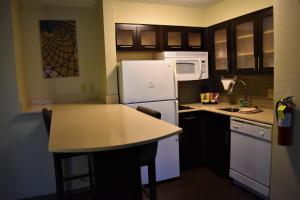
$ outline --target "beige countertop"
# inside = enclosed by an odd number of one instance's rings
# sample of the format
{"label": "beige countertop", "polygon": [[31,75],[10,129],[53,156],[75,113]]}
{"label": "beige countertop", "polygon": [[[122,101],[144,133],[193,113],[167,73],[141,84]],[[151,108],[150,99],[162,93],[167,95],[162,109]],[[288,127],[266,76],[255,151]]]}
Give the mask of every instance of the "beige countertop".
{"label": "beige countertop", "polygon": [[180,109],[179,113],[197,111],[205,111],[217,113],[221,114],[240,118],[254,121],[273,125],[273,115],[274,113],[272,109],[263,109],[263,111],[258,113],[246,114],[241,113],[237,112],[230,112],[219,110],[220,108],[235,107],[240,107],[237,105],[233,105],[228,103],[210,104],[193,103],[191,104],[183,104],[181,105],[193,107],[195,109],[181,110]]}
{"label": "beige countertop", "polygon": [[110,150],[123,148],[147,143],[168,137],[182,132],[182,129],[176,126],[149,116],[126,106],[119,104],[56,104],[58,105],[45,106],[53,110],[52,117],[52,121],[49,142],[49,152],[88,152]]}

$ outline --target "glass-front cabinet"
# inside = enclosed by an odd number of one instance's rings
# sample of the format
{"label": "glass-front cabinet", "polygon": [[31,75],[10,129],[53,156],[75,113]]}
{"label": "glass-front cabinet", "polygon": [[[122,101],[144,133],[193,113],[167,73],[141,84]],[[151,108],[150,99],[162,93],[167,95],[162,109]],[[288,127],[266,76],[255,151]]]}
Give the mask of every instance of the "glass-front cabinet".
{"label": "glass-front cabinet", "polygon": [[186,49],[189,50],[195,50],[195,51],[203,49],[203,41],[202,43],[203,29],[201,28],[187,28],[186,30],[187,40]]}
{"label": "glass-front cabinet", "polygon": [[149,50],[159,50],[160,48],[160,26],[150,25],[137,25],[137,38],[138,44],[140,49]]}
{"label": "glass-front cabinet", "polygon": [[122,24],[116,24],[116,46],[117,50],[128,50],[136,48],[137,44],[137,38],[136,29],[136,25]]}
{"label": "glass-front cabinet", "polygon": [[163,32],[164,50],[178,51],[182,50],[191,51],[198,51],[203,50],[203,28],[191,27],[171,26],[164,26],[163,28]]}
{"label": "glass-front cabinet", "polygon": [[211,38],[212,49],[211,54],[212,59],[211,62],[212,67],[215,74],[227,74],[231,72],[230,65],[230,51],[229,53],[230,48],[230,44],[229,39],[230,36],[229,23],[227,22],[219,24],[218,24],[211,27],[209,31],[209,34]]}
{"label": "glass-front cabinet", "polygon": [[236,43],[236,68],[239,69],[255,69],[255,54],[254,56],[255,51],[254,46],[255,46],[254,35],[254,21],[249,21],[251,22],[247,22],[236,25],[236,38],[235,36]]}
{"label": "glass-front cabinet", "polygon": [[160,26],[152,25],[127,24],[116,24],[116,49],[120,51],[123,50],[146,50],[144,51],[150,50],[148,51],[155,50],[160,50]]}
{"label": "glass-front cabinet", "polygon": [[265,72],[272,72],[274,67],[274,31],[273,18],[273,14],[272,9],[268,9],[263,12],[260,13],[259,21],[260,25],[259,34],[261,47],[260,45],[259,59],[260,58],[258,65],[260,71]]}
{"label": "glass-front cabinet", "polygon": [[233,55],[233,60],[232,60],[234,67],[235,65],[234,71],[237,73],[247,73],[256,72],[257,68],[258,61],[257,48],[257,23],[256,16],[247,16],[245,17],[239,18],[235,20],[231,23],[233,34],[233,47],[232,51]]}
{"label": "glass-front cabinet", "polygon": [[235,73],[245,73],[249,74],[254,73],[272,73],[274,66],[274,39],[273,16],[273,8],[269,8],[235,19],[231,24],[231,28],[233,32],[232,61],[234,68]]}

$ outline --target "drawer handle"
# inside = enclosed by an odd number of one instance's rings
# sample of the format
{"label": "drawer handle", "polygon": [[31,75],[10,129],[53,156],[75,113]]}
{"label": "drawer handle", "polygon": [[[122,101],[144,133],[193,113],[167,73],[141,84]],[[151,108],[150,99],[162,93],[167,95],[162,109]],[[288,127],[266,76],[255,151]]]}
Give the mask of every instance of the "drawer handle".
{"label": "drawer handle", "polygon": [[259,131],[259,135],[260,137],[264,137],[264,135],[265,133],[261,131]]}
{"label": "drawer handle", "polygon": [[233,126],[234,129],[239,129],[241,127],[234,125]]}
{"label": "drawer handle", "polygon": [[186,117],[183,119],[188,120],[195,119],[197,117]]}
{"label": "drawer handle", "polygon": [[118,47],[123,48],[131,48],[133,46],[129,45],[121,45]]}
{"label": "drawer handle", "polygon": [[171,46],[170,48],[174,49],[183,48],[181,46]]}

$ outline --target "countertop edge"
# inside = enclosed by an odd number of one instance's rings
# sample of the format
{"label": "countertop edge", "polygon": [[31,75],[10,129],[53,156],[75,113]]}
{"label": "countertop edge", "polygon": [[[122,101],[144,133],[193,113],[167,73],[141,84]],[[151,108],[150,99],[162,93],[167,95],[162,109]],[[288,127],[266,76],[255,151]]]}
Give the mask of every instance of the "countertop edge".
{"label": "countertop edge", "polygon": [[56,150],[51,149],[48,145],[48,151],[54,153],[78,153],[82,152],[86,153],[90,152],[90,153],[103,151],[114,150],[122,149],[130,147],[135,147],[146,144],[164,139],[181,133],[183,132],[183,129],[179,127],[178,126],[178,131],[176,131],[167,135],[157,138],[140,142],[132,143],[124,145],[118,145],[107,147],[102,147],[96,148],[98,147],[93,148],[81,149],[71,149],[73,150],[67,149],[54,149]]}
{"label": "countertop edge", "polygon": [[[246,114],[231,112],[223,111],[216,108],[212,108],[213,107],[209,105],[205,105],[200,103],[192,103],[190,104],[183,104],[181,105],[193,107],[192,108],[194,109],[181,110],[177,112],[180,114],[181,113],[195,112],[198,111],[203,111],[215,113],[229,116],[253,121],[267,124],[272,125],[274,125],[274,121],[267,120],[254,118],[252,117],[251,116],[259,114],[260,113]],[[217,107],[238,107],[238,105],[233,105],[221,103],[222,104],[214,104],[213,106],[216,107],[216,105],[218,105]],[[272,111],[273,113],[273,110],[269,109],[263,109],[263,112],[267,112],[266,111],[270,112]],[[273,120],[273,116],[272,114],[272,118]]]}

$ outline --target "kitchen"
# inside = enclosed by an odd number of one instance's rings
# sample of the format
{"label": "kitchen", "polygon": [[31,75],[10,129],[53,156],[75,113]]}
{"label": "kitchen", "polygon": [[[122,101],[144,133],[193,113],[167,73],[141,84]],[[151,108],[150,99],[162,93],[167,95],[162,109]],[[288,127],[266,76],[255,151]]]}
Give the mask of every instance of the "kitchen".
{"label": "kitchen", "polygon": [[[68,99],[84,100],[94,97],[93,87],[96,91],[96,95],[101,97],[102,101],[113,103],[118,101],[115,63],[117,59],[117,54],[115,48],[115,23],[155,24],[200,27],[205,27],[274,5],[275,21],[275,31],[276,29],[276,15],[279,20],[284,20],[278,26],[280,33],[278,44],[278,57],[275,56],[279,63],[275,69],[274,94],[274,101],[289,95],[296,95],[297,88],[293,89],[292,83],[279,78],[288,73],[290,80],[297,82],[296,75],[297,71],[293,68],[286,70],[280,66],[296,65],[299,46],[292,38],[293,33],[297,32],[296,22],[288,17],[287,10],[296,10],[300,6],[295,2],[290,4],[281,2],[261,1],[255,3],[232,1],[226,1],[201,12],[198,10],[185,7],[167,6],[118,1],[114,3],[110,1],[103,1],[103,21],[93,21],[91,16],[86,13],[80,18],[84,23],[88,21],[88,25],[82,27],[83,31],[78,31],[79,44],[83,45],[80,49],[79,60],[81,65],[88,66],[79,79],[56,79],[45,83],[34,67],[39,65],[40,60],[39,55],[39,45],[37,39],[33,38],[23,41],[23,46],[27,48],[22,55],[18,52],[18,48],[6,48],[11,50],[1,53],[1,60],[5,61],[10,59],[14,60],[9,52],[16,49],[16,57],[23,56],[26,67],[26,84],[20,84],[22,80],[20,70],[12,71],[15,67],[5,68],[10,70],[0,71],[4,76],[1,91],[4,91],[3,105],[12,105],[1,109],[1,113],[8,113],[14,121],[8,125],[8,121],[3,119],[1,133],[6,132],[10,135],[3,134],[4,150],[12,153],[11,158],[3,155],[4,161],[15,167],[14,163],[19,163],[19,168],[9,169],[5,165],[1,165],[1,172],[8,172],[2,177],[19,184],[7,183],[11,188],[19,188],[11,199],[47,194],[54,189],[53,178],[45,178],[45,174],[49,174],[50,168],[46,167],[42,170],[35,165],[27,165],[27,158],[32,151],[46,166],[51,166],[51,158],[42,159],[47,156],[47,149],[41,148],[44,153],[36,154],[36,147],[42,140],[43,146],[47,146],[46,138],[39,136],[38,132],[43,132],[43,127],[39,118],[33,114],[17,116],[20,99],[22,100],[22,90],[16,88],[28,87],[28,97],[34,97],[36,102],[40,102],[45,97],[56,101]],[[297,146],[297,135],[295,135],[294,145],[288,148],[281,147],[276,144],[276,136],[273,137],[273,151],[271,187],[271,199],[282,199],[285,194],[286,199],[296,199],[300,196],[296,189],[299,176],[295,170],[299,164],[296,158]],[[30,22],[34,19],[40,17],[38,12],[33,5],[19,13],[29,18],[23,18],[27,28],[21,31],[27,39],[37,34],[29,31],[34,29],[35,24]],[[97,30],[103,39],[95,36],[93,31],[88,31],[90,26],[98,28],[97,23],[101,24],[106,28]],[[48,17],[45,13],[43,17],[55,18],[60,15],[70,17],[64,8]],[[12,34],[9,27],[5,37],[0,39],[2,44],[7,44],[10,40]],[[141,53],[139,59],[152,58],[153,54]],[[32,167],[37,171],[35,176],[25,176]],[[196,99],[195,90],[189,86],[183,85]],[[37,192],[35,183],[43,183],[46,179],[53,184],[41,184]],[[6,11],[2,12],[5,18],[11,19],[10,14]],[[102,45],[104,49],[97,49],[96,41]],[[25,142],[18,137],[20,130],[28,130],[20,133]],[[96,65],[102,65],[107,67],[91,69]],[[21,58],[16,60],[18,66],[22,65]],[[261,76],[261,81],[273,82]],[[30,185],[25,184],[27,179],[32,180]],[[292,59],[285,58],[288,51]],[[3,86],[10,85],[10,91]],[[10,3],[4,3],[3,9]],[[275,35],[275,53],[276,49],[276,33]],[[70,12],[76,15],[72,8]],[[16,65],[12,61],[9,65]],[[281,178],[280,174],[287,175]],[[154,11],[161,14],[153,14]],[[298,19],[296,13],[294,19]],[[133,56],[129,52],[127,56]],[[17,73],[18,79],[14,78]],[[247,81],[244,76],[242,80]],[[278,153],[280,157],[274,156]],[[284,31],[289,28],[289,32]],[[287,169],[286,173],[282,169]],[[285,43],[289,44],[287,48]],[[295,129],[297,130],[297,123]]]}

